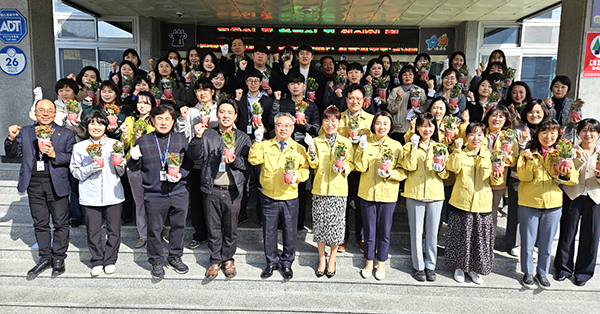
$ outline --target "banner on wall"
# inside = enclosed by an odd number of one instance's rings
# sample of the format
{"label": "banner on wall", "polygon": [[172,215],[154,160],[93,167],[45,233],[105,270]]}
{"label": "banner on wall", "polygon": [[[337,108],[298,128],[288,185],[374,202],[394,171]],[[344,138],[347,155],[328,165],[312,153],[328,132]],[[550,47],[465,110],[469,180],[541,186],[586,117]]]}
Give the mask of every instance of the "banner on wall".
{"label": "banner on wall", "polygon": [[161,48],[165,51],[173,49],[180,51],[184,51],[188,49],[195,46],[196,42],[195,43],[196,34],[195,29],[195,25],[191,24],[161,23]]}
{"label": "banner on wall", "polygon": [[583,78],[600,78],[600,33],[596,32],[591,33],[587,33],[585,49],[585,55],[583,73]]}
{"label": "banner on wall", "polygon": [[431,55],[448,55],[452,54],[455,50],[455,28],[421,28],[420,32],[419,53],[427,53]]}

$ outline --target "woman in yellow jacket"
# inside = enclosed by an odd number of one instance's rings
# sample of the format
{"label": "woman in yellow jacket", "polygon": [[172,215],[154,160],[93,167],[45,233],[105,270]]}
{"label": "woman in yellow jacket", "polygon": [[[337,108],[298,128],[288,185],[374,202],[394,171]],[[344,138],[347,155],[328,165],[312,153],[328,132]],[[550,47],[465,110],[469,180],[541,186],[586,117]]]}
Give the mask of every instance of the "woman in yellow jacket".
{"label": "woman in yellow jacket", "polygon": [[[130,158],[129,150],[134,146],[136,141],[141,136],[153,132],[154,128],[150,121],[150,112],[155,103],[153,95],[149,92],[140,92],[135,100],[134,109],[131,116],[127,117],[120,127],[122,133],[121,140],[123,143],[126,160]],[[127,167],[127,178],[135,204],[136,212],[136,224],[138,231],[139,239],[135,246],[136,248],[140,248],[146,245],[147,235],[147,220],[144,202],[144,191],[142,185],[141,171],[131,171]],[[139,126],[145,126],[145,130],[136,128]]]}
{"label": "woman in yellow jacket", "polygon": [[[329,279],[336,274],[336,258],[338,246],[344,243],[344,232],[346,225],[346,204],[348,193],[347,175],[353,170],[353,153],[351,141],[337,133],[340,119],[340,113],[337,107],[331,106],[321,114],[323,134],[314,139],[307,134],[305,139],[309,152],[309,163],[311,168],[315,169],[315,175],[312,192],[313,196],[312,207],[313,229],[314,239],[318,244],[319,264],[315,273],[318,278],[326,274]],[[331,249],[329,262],[326,261],[325,250],[326,245],[330,245]]]}
{"label": "woman in yellow jacket", "polygon": [[400,182],[406,178],[405,171],[400,167],[403,156],[403,149],[400,143],[390,138],[388,134],[394,130],[395,126],[391,115],[383,110],[375,115],[371,128],[372,136],[362,135],[357,149],[355,153],[355,168],[361,172],[360,185],[358,195],[361,200],[361,209],[364,232],[364,255],[366,259],[366,265],[361,271],[361,277],[366,278],[371,276],[373,268],[373,262],[376,252],[378,263],[374,278],[381,280],[385,278],[385,263],[388,257],[392,219],[398,197]]}
{"label": "woman in yellow jacket", "polygon": [[[484,147],[491,153],[502,150],[503,142],[505,142],[502,137],[504,131],[508,130],[512,124],[511,116],[509,110],[504,105],[496,105],[489,110],[486,114],[483,121],[486,126],[486,144]],[[515,166],[518,160],[519,148],[516,136],[513,140],[509,142],[512,147],[508,156],[505,152],[505,164],[504,171],[498,175],[490,177],[493,196],[492,205],[492,215],[494,227],[498,226],[497,225],[498,207],[505,193],[508,171],[509,167]],[[504,202],[507,203],[507,198]]]}
{"label": "woman in yellow jacket", "polygon": [[[349,109],[341,113],[341,117],[338,129],[338,133],[343,136],[349,138],[352,143],[352,152],[358,147],[359,137],[362,135],[371,135],[370,129],[374,116],[367,112],[363,108],[365,90],[361,84],[352,84],[345,89],[347,90],[346,103]],[[355,210],[354,211],[355,224],[354,229],[355,233],[356,243],[360,250],[364,252],[363,225],[358,195],[360,177],[360,173],[354,169],[348,176],[348,195],[346,207],[346,216],[350,215],[350,202],[354,201]],[[346,219],[346,225],[344,239],[344,243],[338,247],[338,252],[343,253],[346,249],[350,231],[349,219]],[[358,122],[358,131],[350,132],[352,128],[357,126],[350,122],[354,120]]]}
{"label": "woman in yellow jacket", "polygon": [[548,119],[539,124],[526,149],[522,152],[517,165],[517,171],[520,182],[518,190],[519,200],[518,199],[519,208],[518,215],[520,224],[521,244],[521,269],[524,274],[522,285],[528,288],[533,288],[533,248],[536,241],[538,245],[538,263],[535,278],[542,289],[550,289],[550,283],[547,278],[551,260],[551,251],[553,240],[556,234],[561,216],[561,211],[563,200],[563,193],[558,184],[574,185],[578,183],[579,174],[576,168],[565,166],[557,167],[553,157],[558,151],[556,145],[561,136],[561,128],[556,120]]}
{"label": "woman in yellow jacket", "polygon": [[482,275],[488,275],[492,270],[494,239],[494,229],[491,213],[492,191],[490,185],[490,178],[492,174],[491,153],[483,147],[485,140],[485,125],[480,122],[473,122],[467,127],[466,134],[467,147],[463,149],[463,138],[455,139],[455,148],[447,163],[447,169],[456,174],[456,180],[449,203],[448,228],[446,234],[446,242],[445,261],[448,266],[455,267],[454,279],[458,282],[465,282],[465,271],[475,284],[483,284]]}
{"label": "woman in yellow jacket", "polygon": [[[407,177],[403,194],[406,200],[410,230],[412,263],[415,271],[415,279],[419,281],[435,281],[436,277],[435,271],[437,258],[437,239],[442,207],[444,202],[444,179],[448,178],[448,173],[445,168],[445,154],[441,163],[434,162],[433,145],[437,144],[438,138],[436,119],[433,114],[428,112],[417,116],[416,123],[417,134],[412,135],[411,139],[404,147],[404,157],[401,165],[407,171]],[[422,243],[424,223],[426,235],[425,261],[423,261]],[[441,144],[442,149],[446,150],[445,145]]]}

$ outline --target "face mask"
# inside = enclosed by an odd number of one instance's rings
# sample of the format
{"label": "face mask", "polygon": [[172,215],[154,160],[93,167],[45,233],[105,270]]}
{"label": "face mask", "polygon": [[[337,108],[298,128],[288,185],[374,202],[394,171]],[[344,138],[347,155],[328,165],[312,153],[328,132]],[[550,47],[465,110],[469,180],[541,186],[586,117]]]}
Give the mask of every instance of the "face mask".
{"label": "face mask", "polygon": [[178,60],[174,59],[170,59],[170,61],[174,68],[175,67],[178,65]]}
{"label": "face mask", "polygon": [[489,76],[495,81],[499,81],[502,80],[503,74],[499,73],[494,73]]}

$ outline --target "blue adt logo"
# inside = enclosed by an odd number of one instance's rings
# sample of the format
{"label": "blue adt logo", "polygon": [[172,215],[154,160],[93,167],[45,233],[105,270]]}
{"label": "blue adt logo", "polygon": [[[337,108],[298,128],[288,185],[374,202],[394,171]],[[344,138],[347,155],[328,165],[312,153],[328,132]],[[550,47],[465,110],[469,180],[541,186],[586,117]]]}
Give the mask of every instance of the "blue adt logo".
{"label": "blue adt logo", "polygon": [[22,16],[20,12],[15,9],[2,9],[0,12],[0,40],[7,44],[11,44],[18,43],[24,38],[27,33],[27,24],[26,19]]}

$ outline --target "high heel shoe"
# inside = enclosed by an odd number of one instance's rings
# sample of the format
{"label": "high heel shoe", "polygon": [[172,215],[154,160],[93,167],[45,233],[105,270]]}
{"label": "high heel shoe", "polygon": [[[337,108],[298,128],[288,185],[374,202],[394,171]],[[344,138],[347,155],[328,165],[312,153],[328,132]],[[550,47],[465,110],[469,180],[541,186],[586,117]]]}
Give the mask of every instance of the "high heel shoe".
{"label": "high heel shoe", "polygon": [[334,263],[334,268],[333,272],[331,272],[328,270],[327,269],[326,275],[328,278],[332,278],[336,273],[336,263]]}
{"label": "high heel shoe", "polygon": [[[318,267],[316,271],[315,269],[315,274],[317,278],[319,278],[325,275],[325,270],[327,269],[321,270],[323,271],[318,270]],[[327,265],[327,261],[326,259],[325,265]]]}

